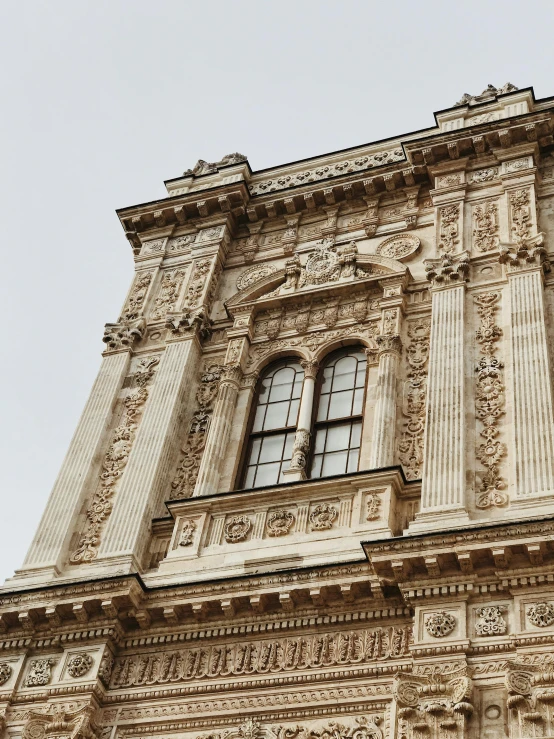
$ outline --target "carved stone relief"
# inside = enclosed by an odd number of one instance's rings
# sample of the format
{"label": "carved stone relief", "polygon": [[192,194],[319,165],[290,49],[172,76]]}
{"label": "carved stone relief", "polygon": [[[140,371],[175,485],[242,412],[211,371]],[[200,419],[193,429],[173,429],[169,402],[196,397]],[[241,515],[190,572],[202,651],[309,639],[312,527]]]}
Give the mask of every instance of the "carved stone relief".
{"label": "carved stone relief", "polygon": [[252,527],[252,521],[246,515],[232,516],[225,524],[224,529],[224,537],[227,543],[237,543],[246,540],[247,537]]}
{"label": "carved stone relief", "polygon": [[326,530],[331,529],[338,514],[336,507],[329,504],[319,504],[314,507],[309,516],[310,524],[312,530]]}
{"label": "carved stone relief", "polygon": [[507,625],[505,620],[502,615],[506,610],[505,606],[491,605],[493,606],[484,606],[476,610],[477,619],[475,623],[475,631],[478,636],[493,636],[504,635],[507,631]]}
{"label": "carved stone relief", "polygon": [[112,502],[117,486],[126,466],[149,393],[149,387],[160,359],[156,356],[150,356],[140,360],[133,378],[133,387],[124,400],[124,413],[119,425],[113,432],[110,444],[102,462],[102,471],[100,475],[100,488],[94,495],[86,513],[87,524],[76,549],[70,557],[70,563],[78,564],[95,560],[101,540],[101,532],[112,510]]}
{"label": "carved stone relief", "polygon": [[408,480],[420,479],[422,474],[427,382],[427,365],[429,354],[430,329],[431,323],[430,319],[421,319],[408,324],[408,335],[411,341],[407,348],[408,373],[408,379],[404,387],[403,414],[407,420],[403,424],[402,436],[399,442],[399,458]]}
{"label": "carved stone relief", "polygon": [[89,672],[93,664],[93,658],[88,654],[83,652],[73,655],[68,662],[67,671],[71,677],[76,678],[82,677],[88,672]]}
{"label": "carved stone relief", "polygon": [[54,663],[53,659],[46,658],[41,659],[35,659],[30,662],[30,669],[25,680],[25,687],[29,687],[44,686],[50,683],[51,677],[51,669]]}
{"label": "carved stone relief", "polygon": [[554,624],[554,604],[547,602],[542,602],[529,606],[527,609],[527,619],[535,626],[543,628]]}
{"label": "carved stone relief", "polygon": [[446,254],[454,254],[459,240],[458,224],[460,215],[460,206],[456,204],[441,207],[439,210],[440,228],[439,235],[439,250]]}
{"label": "carved stone relief", "polygon": [[170,271],[166,271],[163,275],[158,294],[155,300],[155,306],[152,315],[152,320],[158,320],[164,318],[167,313],[174,309],[176,304],[185,275],[185,271],[180,269]]}
{"label": "carved stone relief", "polygon": [[142,315],[144,308],[144,301],[154,274],[152,271],[137,274],[126,306],[120,320],[130,321],[138,318]]}
{"label": "carved stone relief", "polygon": [[252,285],[256,282],[268,276],[276,271],[276,266],[269,264],[264,264],[251,267],[241,273],[237,279],[236,285],[238,290],[243,290]]}
{"label": "carved stone relief", "polygon": [[473,211],[473,243],[476,250],[483,252],[490,251],[495,249],[499,246],[498,223],[498,207],[496,203],[490,202],[480,204],[476,205]]}
{"label": "carved stone relief", "polygon": [[182,523],[181,533],[179,540],[179,546],[188,546],[192,545],[194,539],[194,535],[197,527],[196,522],[190,519],[185,519]]}
{"label": "carved stone relief", "polygon": [[504,414],[505,392],[503,380],[503,365],[495,355],[496,344],[502,335],[502,330],[495,324],[494,315],[497,309],[500,293],[490,292],[474,296],[481,324],[476,333],[476,339],[481,348],[482,355],[476,368],[477,377],[476,386],[476,417],[484,427],[479,432],[484,441],[477,446],[476,457],[487,470],[479,474],[481,479],[477,493],[476,506],[482,509],[505,505],[508,501],[508,496],[504,491],[506,484],[500,473],[499,465],[506,452],[506,445],[498,440],[499,431],[498,421]]}
{"label": "carved stone relief", "polygon": [[12,674],[12,666],[7,663],[3,661],[0,665],[0,685],[5,684],[10,678]]}
{"label": "carved stone relief", "polygon": [[266,526],[268,535],[273,537],[287,535],[295,521],[295,517],[292,512],[284,509],[280,509],[270,513],[268,517]]}
{"label": "carved stone relief", "polygon": [[456,619],[452,614],[445,611],[442,611],[425,616],[424,623],[426,631],[435,638],[441,638],[447,636],[455,630],[456,626]]}
{"label": "carved stone relief", "polygon": [[381,242],[376,249],[376,254],[399,260],[404,259],[416,253],[420,246],[421,242],[417,236],[410,234],[402,234],[393,236]]}
{"label": "carved stone relief", "polygon": [[510,214],[512,238],[514,242],[519,243],[524,242],[530,235],[531,223],[530,200],[530,192],[527,188],[509,192]]}

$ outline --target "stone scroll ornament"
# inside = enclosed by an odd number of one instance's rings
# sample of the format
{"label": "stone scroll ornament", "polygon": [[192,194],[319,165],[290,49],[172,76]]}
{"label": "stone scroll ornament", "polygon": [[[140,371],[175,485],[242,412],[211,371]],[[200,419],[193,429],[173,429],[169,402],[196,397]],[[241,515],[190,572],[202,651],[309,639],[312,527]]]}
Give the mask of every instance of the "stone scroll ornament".
{"label": "stone scroll ornament", "polygon": [[337,508],[328,504],[320,504],[315,506],[309,516],[312,531],[313,530],[326,530],[331,529],[337,516]]}
{"label": "stone scroll ornament", "polygon": [[295,515],[291,512],[285,509],[274,511],[269,514],[266,526],[268,535],[274,537],[287,535],[295,521]]}
{"label": "stone scroll ornament", "polygon": [[503,378],[503,364],[496,356],[497,343],[502,335],[502,329],[495,324],[494,316],[501,295],[495,291],[474,296],[481,324],[476,333],[476,339],[481,348],[481,355],[476,370],[477,376],[475,405],[477,418],[483,426],[479,435],[485,440],[477,446],[476,453],[477,458],[486,469],[480,474],[481,480],[477,493],[476,507],[482,509],[507,505],[508,497],[504,491],[506,484],[500,473],[500,464],[506,453],[506,445],[498,440],[499,431],[498,424],[500,418],[504,415],[505,389]]}
{"label": "stone scroll ornament", "polygon": [[87,523],[77,548],[70,557],[70,563],[77,564],[93,561],[96,557],[101,540],[101,532],[112,510],[112,500],[116,492],[118,484],[126,466],[149,393],[149,387],[160,359],[156,355],[140,359],[133,381],[133,388],[124,400],[124,410],[122,419],[114,431],[107,451],[104,455],[100,477],[100,487],[93,497],[86,514]]}
{"label": "stone scroll ornament", "polygon": [[476,614],[478,618],[475,624],[475,631],[478,636],[493,636],[504,635],[507,630],[507,624],[501,613],[506,612],[506,607],[493,605],[482,607],[477,609]]}
{"label": "stone scroll ornament", "polygon": [[224,526],[224,534],[225,540],[229,543],[237,543],[246,540],[249,532],[252,526],[251,520],[246,516],[233,516]]}

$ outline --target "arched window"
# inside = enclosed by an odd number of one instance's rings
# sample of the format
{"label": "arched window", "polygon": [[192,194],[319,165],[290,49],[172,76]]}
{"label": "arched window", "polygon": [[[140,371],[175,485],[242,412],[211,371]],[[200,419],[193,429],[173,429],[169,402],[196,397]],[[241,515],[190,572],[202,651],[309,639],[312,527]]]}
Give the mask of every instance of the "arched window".
{"label": "arched window", "polygon": [[357,471],[358,467],[363,416],[363,409],[367,361],[365,353],[358,346],[350,349],[343,349],[330,355],[320,371],[319,384],[319,396],[315,418],[313,447],[310,477],[315,478]]}
{"label": "arched window", "polygon": [[296,429],[304,372],[298,360],[290,359],[273,363],[263,375],[260,381],[252,427],[247,452],[243,483],[242,488],[252,488],[284,482],[283,472],[289,467]]}

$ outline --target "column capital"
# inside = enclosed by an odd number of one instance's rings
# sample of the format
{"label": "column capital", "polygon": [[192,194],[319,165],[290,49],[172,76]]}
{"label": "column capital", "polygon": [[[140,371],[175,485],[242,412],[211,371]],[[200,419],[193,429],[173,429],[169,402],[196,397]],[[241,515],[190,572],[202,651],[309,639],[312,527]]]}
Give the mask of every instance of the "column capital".
{"label": "column capital", "polygon": [[240,387],[243,376],[243,372],[239,364],[232,364],[230,365],[224,365],[222,376],[220,383],[220,392],[222,387],[229,386]]}
{"label": "column capital", "polygon": [[169,331],[169,335],[168,340],[175,340],[192,338],[198,336],[201,338],[207,338],[211,333],[211,326],[213,322],[208,318],[205,310],[202,308],[195,311],[186,310],[177,312],[171,312],[166,314],[166,319],[165,326]]}
{"label": "column capital", "polygon": [[145,319],[141,317],[134,320],[122,321],[118,323],[109,323],[105,325],[104,335],[102,340],[107,345],[104,354],[126,351],[132,350],[133,346],[140,341],[143,337],[146,326]]}
{"label": "column capital", "polygon": [[386,353],[395,353],[399,355],[401,354],[402,345],[401,340],[399,335],[389,334],[382,335],[378,335],[374,338],[378,346],[378,352],[379,356]]}
{"label": "column capital", "polygon": [[442,288],[460,284],[466,281],[469,270],[469,253],[465,251],[455,255],[445,254],[439,259],[434,259],[424,260],[424,264],[427,278],[431,283],[432,288]]}
{"label": "column capital", "polygon": [[521,240],[512,244],[501,244],[500,249],[499,262],[506,265],[507,274],[540,268],[545,274],[549,272],[551,267],[547,252],[543,245],[544,238],[541,232],[537,236],[530,238]]}
{"label": "column capital", "polygon": [[303,369],[305,374],[305,378],[315,380],[316,378],[319,367],[319,362],[315,360],[301,360],[300,363]]}

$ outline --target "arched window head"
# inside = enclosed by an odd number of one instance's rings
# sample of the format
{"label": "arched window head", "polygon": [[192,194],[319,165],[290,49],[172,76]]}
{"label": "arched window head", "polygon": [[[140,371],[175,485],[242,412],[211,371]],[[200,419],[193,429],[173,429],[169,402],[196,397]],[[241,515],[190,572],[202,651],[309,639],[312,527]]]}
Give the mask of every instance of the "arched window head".
{"label": "arched window head", "polygon": [[304,371],[297,360],[291,359],[277,362],[269,366],[260,379],[247,453],[242,488],[252,488],[284,482],[283,472],[289,467],[294,442],[304,375]]}
{"label": "arched window head", "polygon": [[364,351],[359,347],[353,347],[335,352],[328,357],[320,370],[319,385],[319,396],[315,418],[312,460],[310,477],[315,478],[357,471],[358,467],[361,437],[367,361]]}

